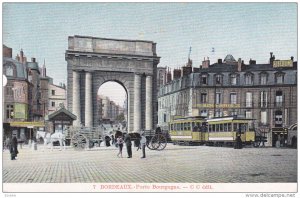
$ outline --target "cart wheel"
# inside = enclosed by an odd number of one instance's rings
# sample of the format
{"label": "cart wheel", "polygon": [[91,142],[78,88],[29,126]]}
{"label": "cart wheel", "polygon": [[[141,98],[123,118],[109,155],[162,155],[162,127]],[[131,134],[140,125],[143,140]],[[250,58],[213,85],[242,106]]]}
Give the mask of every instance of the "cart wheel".
{"label": "cart wheel", "polygon": [[88,142],[86,137],[84,135],[80,134],[75,134],[72,138],[71,140],[72,144],[73,147],[78,150],[81,150],[85,148],[87,143]]}
{"label": "cart wheel", "polygon": [[146,145],[150,150],[154,150],[151,140],[153,139],[149,139],[147,136],[147,140]]}
{"label": "cart wheel", "polygon": [[151,142],[153,149],[154,150],[162,150],[166,147],[167,143],[167,139],[164,135],[160,134],[156,134],[156,135],[152,137]]}

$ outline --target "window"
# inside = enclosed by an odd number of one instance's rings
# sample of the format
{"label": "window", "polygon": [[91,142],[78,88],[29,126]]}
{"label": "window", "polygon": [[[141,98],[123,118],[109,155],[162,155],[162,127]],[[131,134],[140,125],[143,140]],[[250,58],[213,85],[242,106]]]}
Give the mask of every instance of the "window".
{"label": "window", "polygon": [[165,114],[164,114],[164,118],[163,119],[165,123],[167,119],[167,115]]}
{"label": "window", "polygon": [[201,95],[200,102],[203,103],[207,103],[207,93],[201,93]]}
{"label": "window", "polygon": [[260,84],[262,85],[266,85],[267,83],[267,74],[263,73],[264,74],[261,74]]}
{"label": "window", "polygon": [[202,74],[201,77],[201,84],[203,85],[207,85],[208,83],[208,78],[207,74]]}
{"label": "window", "polygon": [[51,102],[51,106],[54,107],[55,107],[55,102]]}
{"label": "window", "polygon": [[222,117],[222,113],[221,109],[216,109],[215,112],[215,117]]}
{"label": "window", "polygon": [[235,93],[230,93],[230,104],[237,104],[237,94]]}
{"label": "window", "polygon": [[268,107],[267,106],[267,92],[266,91],[262,91],[261,94],[261,98],[260,102],[261,100],[260,104],[261,102],[260,106],[264,108]]}
{"label": "window", "polygon": [[216,74],[215,81],[216,85],[221,85],[222,83],[222,75],[218,74],[217,76]]}
{"label": "window", "polygon": [[277,84],[283,84],[284,80],[284,74],[282,73],[277,73],[276,75],[275,73],[275,78],[277,79],[275,79]]}
{"label": "window", "polygon": [[216,104],[221,104],[221,93],[216,93]]}
{"label": "window", "polygon": [[231,74],[230,77],[230,84],[233,85],[237,85],[237,75],[235,74]]}
{"label": "window", "polygon": [[275,111],[275,127],[282,127],[283,122],[282,119],[283,115],[282,117],[282,111],[278,110],[279,111]]}
{"label": "window", "polygon": [[250,110],[246,110],[245,116],[247,119],[251,119],[252,117],[252,111]]}
{"label": "window", "polygon": [[231,112],[231,116],[236,116],[238,114],[237,110],[232,110]]}
{"label": "window", "polygon": [[55,96],[55,90],[51,90],[53,96],[54,94]]}
{"label": "window", "polygon": [[251,74],[246,74],[245,77],[245,84],[248,85],[252,85],[253,83],[253,75]]}
{"label": "window", "polygon": [[267,112],[265,111],[261,111],[261,123],[263,124],[267,124]]}
{"label": "window", "polygon": [[204,116],[207,117],[208,115],[208,111],[206,110],[201,110],[200,112],[200,116]]}
{"label": "window", "polygon": [[14,68],[13,70],[13,66],[10,65],[6,67],[6,76],[15,76],[13,74]]}
{"label": "window", "polygon": [[252,107],[252,93],[251,92],[247,92],[246,95],[246,107]]}
{"label": "window", "polygon": [[281,107],[283,103],[283,95],[282,91],[276,91],[275,106],[277,107]]}
{"label": "window", "polygon": [[14,117],[14,106],[12,105],[7,105],[6,108],[6,118],[9,119],[13,119]]}

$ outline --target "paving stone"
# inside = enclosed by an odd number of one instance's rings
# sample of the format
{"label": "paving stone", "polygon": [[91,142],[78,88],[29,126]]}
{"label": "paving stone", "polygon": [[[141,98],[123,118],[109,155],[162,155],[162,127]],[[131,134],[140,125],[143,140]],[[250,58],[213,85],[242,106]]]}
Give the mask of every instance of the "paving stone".
{"label": "paving stone", "polygon": [[91,183],[93,182],[106,183],[130,182],[139,183],[145,182],[170,183],[256,183],[297,182],[297,149],[261,148],[246,148],[239,150],[223,147],[191,146],[180,146],[169,144],[164,151],[158,151],[146,150],[146,154],[147,158],[141,160],[142,150],[137,151],[133,146],[133,158],[128,160],[125,147],[123,151],[123,158],[117,158],[118,149],[114,147],[106,147],[94,148],[89,150],[77,151],[70,147],[65,150],[61,151],[57,148],[52,151],[48,149],[43,150],[40,144],[37,151],[25,147],[19,150],[19,154],[16,161],[10,160],[10,155],[7,150],[3,152],[3,183]]}

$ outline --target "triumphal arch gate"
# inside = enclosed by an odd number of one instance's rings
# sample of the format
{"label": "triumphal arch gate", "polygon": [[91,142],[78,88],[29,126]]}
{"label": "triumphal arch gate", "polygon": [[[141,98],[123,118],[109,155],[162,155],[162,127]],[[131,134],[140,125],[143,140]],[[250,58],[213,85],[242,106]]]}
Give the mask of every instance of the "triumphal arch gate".
{"label": "triumphal arch gate", "polygon": [[150,130],[154,128],[154,124],[157,123],[157,87],[156,83],[157,79],[157,68],[160,58],[156,53],[156,43],[150,41],[130,40],[99,38],[83,36],[70,36],[68,39],[68,50],[66,50],[65,58],[67,62],[67,71],[68,78],[67,91],[68,109],[76,115],[77,119],[72,125],[77,126],[82,124],[88,127],[97,126],[100,124],[99,113],[99,107],[97,104],[97,93],[100,86],[104,83],[110,81],[116,82],[123,86],[127,94],[127,99],[128,103],[127,108],[127,128],[128,132],[138,132],[142,129]]}

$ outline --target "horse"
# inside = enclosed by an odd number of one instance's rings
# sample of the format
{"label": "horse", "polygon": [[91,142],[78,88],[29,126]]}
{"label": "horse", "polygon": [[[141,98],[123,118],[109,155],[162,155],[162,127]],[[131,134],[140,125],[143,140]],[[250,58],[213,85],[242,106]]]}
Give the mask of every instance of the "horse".
{"label": "horse", "polygon": [[41,131],[37,131],[36,135],[36,139],[39,140],[41,138],[43,139],[44,143],[44,150],[46,146],[50,143],[51,143],[51,148],[53,151],[53,142],[57,142],[57,140],[60,144],[60,150],[62,150],[62,144],[64,147],[64,151],[65,149],[65,135],[62,133],[57,132],[52,134],[48,133],[50,132]]}

